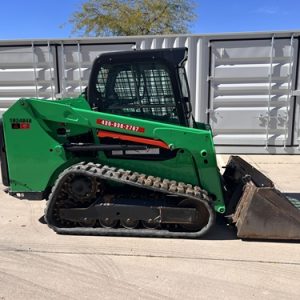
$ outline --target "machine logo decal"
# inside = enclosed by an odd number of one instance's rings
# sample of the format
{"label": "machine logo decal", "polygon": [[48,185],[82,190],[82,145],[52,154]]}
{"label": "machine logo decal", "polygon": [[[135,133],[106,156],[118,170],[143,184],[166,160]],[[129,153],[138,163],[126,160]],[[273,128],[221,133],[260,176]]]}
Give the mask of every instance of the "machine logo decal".
{"label": "machine logo decal", "polygon": [[145,129],[145,128],[138,126],[131,125],[117,122],[113,121],[105,120],[101,119],[97,119],[96,122],[97,124],[108,127],[118,128],[131,131],[137,132],[144,133]]}
{"label": "machine logo decal", "polygon": [[10,120],[12,129],[30,129],[30,125],[32,121],[30,118],[11,118]]}

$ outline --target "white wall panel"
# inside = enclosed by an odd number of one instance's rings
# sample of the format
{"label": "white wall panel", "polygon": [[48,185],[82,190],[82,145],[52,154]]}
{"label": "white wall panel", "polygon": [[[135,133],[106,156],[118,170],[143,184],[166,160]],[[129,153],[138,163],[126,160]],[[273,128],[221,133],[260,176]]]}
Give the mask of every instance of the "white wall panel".
{"label": "white wall panel", "polygon": [[18,46],[0,46],[0,107],[7,107],[9,102],[11,104],[21,97],[40,97],[48,99],[53,99],[55,96],[56,85],[55,72],[55,57],[54,48],[49,45],[42,46],[31,43],[30,45]]}
{"label": "white wall panel", "polygon": [[201,122],[209,123],[213,129],[217,151],[224,153],[300,153],[300,87],[298,43],[300,32],[244,33],[238,34],[146,36],[126,37],[49,40],[0,41],[0,115],[15,101],[21,97],[38,97],[48,99],[59,97],[74,97],[81,93],[88,82],[92,63],[97,56],[104,52],[138,49],[153,49],[183,47],[188,47],[189,57],[186,67],[191,93],[191,98],[195,119]]}
{"label": "white wall panel", "polygon": [[287,39],[281,39],[272,36],[270,39],[217,41],[212,42],[211,52],[210,97],[210,120],[215,136],[214,140],[217,145],[256,145],[268,147],[273,146],[282,146],[286,147],[292,145],[292,133],[294,108],[292,104],[293,98],[290,92],[295,88],[296,69],[298,41],[293,38]]}

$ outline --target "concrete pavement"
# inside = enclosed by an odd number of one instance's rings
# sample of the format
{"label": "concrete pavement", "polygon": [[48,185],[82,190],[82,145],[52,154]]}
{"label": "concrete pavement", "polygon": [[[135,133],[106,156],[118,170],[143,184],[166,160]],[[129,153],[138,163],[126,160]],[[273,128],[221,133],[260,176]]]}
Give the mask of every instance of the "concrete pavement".
{"label": "concrete pavement", "polygon": [[[228,228],[216,226],[210,235],[200,240],[185,240],[138,238],[64,236],[56,234],[39,220],[43,215],[45,201],[32,201],[16,199],[0,191],[0,299],[153,299],[299,299],[300,293],[300,243],[258,242],[246,242],[236,239],[233,231]],[[245,155],[244,158],[271,177],[278,187],[285,192],[300,193],[300,156],[263,156]],[[223,154],[219,159],[220,164],[228,159]]]}

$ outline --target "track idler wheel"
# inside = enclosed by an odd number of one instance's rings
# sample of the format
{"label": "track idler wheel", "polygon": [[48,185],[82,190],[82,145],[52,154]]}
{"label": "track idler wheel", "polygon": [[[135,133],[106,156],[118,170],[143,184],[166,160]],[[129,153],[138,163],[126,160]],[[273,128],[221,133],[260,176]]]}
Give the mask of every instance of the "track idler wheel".
{"label": "track idler wheel", "polygon": [[72,178],[71,179],[68,185],[69,187],[69,194],[77,200],[81,202],[86,202],[86,200],[89,200],[95,196],[97,191],[97,183],[95,179],[94,178],[80,175],[77,175]]}
{"label": "track idler wheel", "polygon": [[120,225],[125,228],[129,229],[133,229],[138,227],[139,223],[139,220],[131,219],[132,218],[128,218],[124,220],[120,220]]}
{"label": "track idler wheel", "polygon": [[118,222],[118,220],[113,219],[106,217],[108,218],[99,219],[99,222],[102,227],[107,228],[115,228],[117,226]]}
{"label": "track idler wheel", "polygon": [[199,201],[194,200],[190,199],[183,199],[178,205],[179,207],[192,208],[196,208],[198,213],[198,217],[196,222],[192,224],[181,224],[180,226],[184,229],[188,231],[195,232],[200,230],[208,224],[211,217],[211,213],[205,205]]}
{"label": "track idler wheel", "polygon": [[81,222],[79,222],[79,225],[82,227],[94,227],[96,224],[96,220],[91,219],[87,219]]}
{"label": "track idler wheel", "polygon": [[148,229],[158,229],[160,226],[160,224],[155,222],[151,220],[149,221],[143,221],[141,222],[143,226],[144,227]]}

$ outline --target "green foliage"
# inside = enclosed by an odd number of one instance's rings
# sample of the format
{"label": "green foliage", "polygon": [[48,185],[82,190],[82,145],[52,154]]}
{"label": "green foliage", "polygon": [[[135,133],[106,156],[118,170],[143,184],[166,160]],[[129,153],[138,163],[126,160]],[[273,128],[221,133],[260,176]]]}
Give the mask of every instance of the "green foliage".
{"label": "green foliage", "polygon": [[145,35],[170,34],[187,33],[189,26],[196,17],[194,12],[195,4],[192,0],[88,0],[82,4],[80,10],[74,12],[69,21],[73,24],[73,32],[79,32],[85,35],[91,36],[132,35]]}

